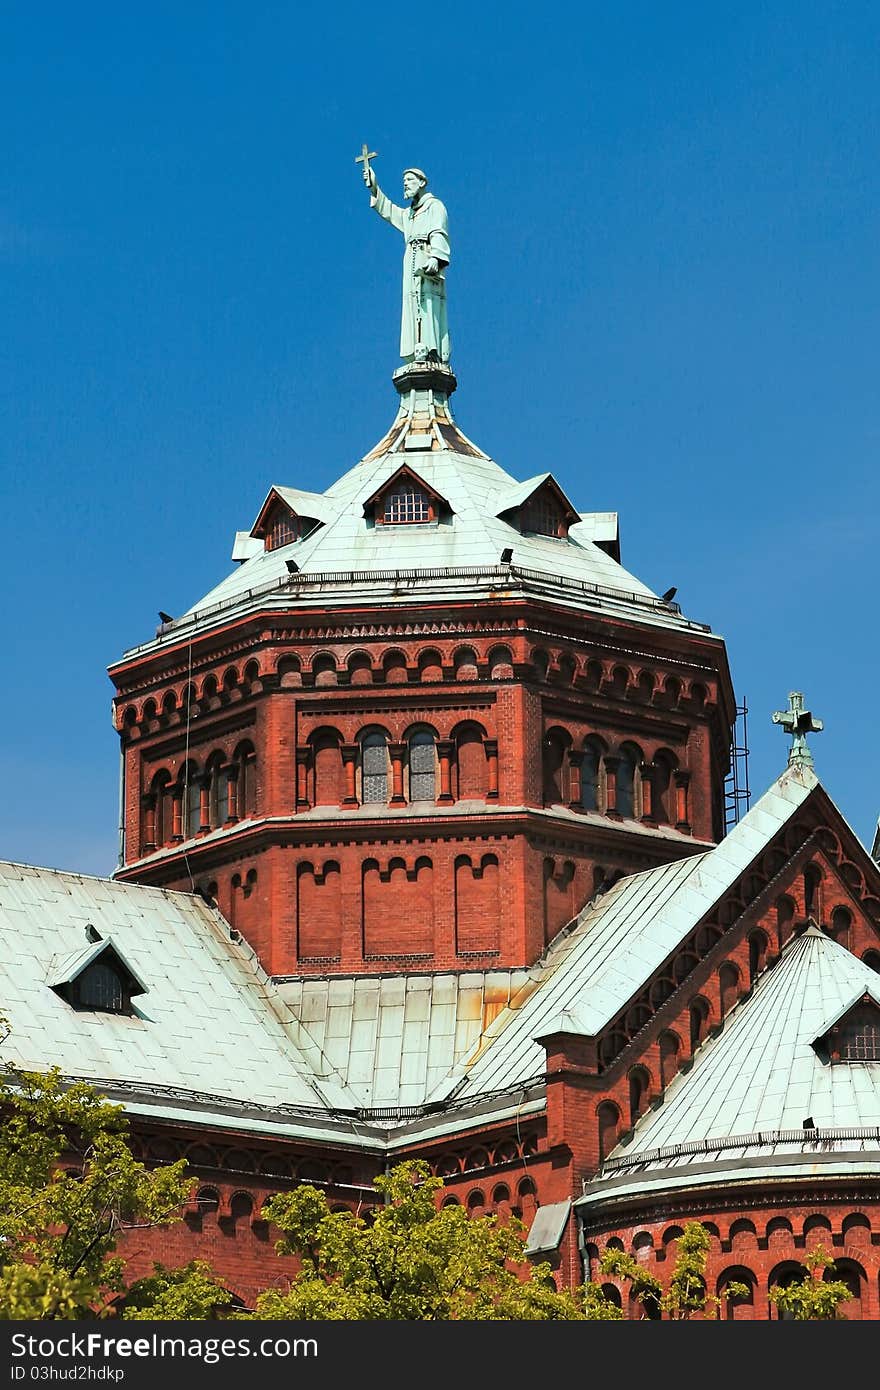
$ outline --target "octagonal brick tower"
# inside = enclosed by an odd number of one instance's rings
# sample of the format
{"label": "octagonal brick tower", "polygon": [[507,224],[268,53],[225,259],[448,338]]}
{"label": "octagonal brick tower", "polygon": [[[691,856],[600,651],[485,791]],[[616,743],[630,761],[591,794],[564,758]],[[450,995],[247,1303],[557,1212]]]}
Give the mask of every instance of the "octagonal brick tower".
{"label": "octagonal brick tower", "polygon": [[250,532],[236,536],[234,571],[198,603],[110,667],[123,754],[124,853],[117,877],[206,894],[255,948],[270,975],[509,969],[530,965],[591,896],[623,874],[693,853],[723,834],[723,794],[735,709],[723,640],[655,595],[620,565],[616,515],[579,512],[549,471],[519,483],[460,432],[449,407],[456,381],[450,369],[435,363],[404,366],[394,375],[400,410],[386,436],[323,494],[307,490],[308,479],[271,487]]}

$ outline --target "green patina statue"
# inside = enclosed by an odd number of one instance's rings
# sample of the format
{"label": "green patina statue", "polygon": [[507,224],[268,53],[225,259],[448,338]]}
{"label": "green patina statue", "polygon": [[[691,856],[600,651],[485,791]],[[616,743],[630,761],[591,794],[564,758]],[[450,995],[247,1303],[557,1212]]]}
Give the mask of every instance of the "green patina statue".
{"label": "green patina statue", "polygon": [[364,164],[363,179],[371,194],[371,205],[381,217],[403,233],[405,241],[400,348],[400,355],[408,362],[438,361],[445,364],[450,360],[450,340],[447,315],[445,269],[450,259],[447,212],[443,203],[427,191],[428,178],[421,169],[409,168],[403,174],[403,194],[410,207],[404,208],[394,205],[379,188],[370,160],[376,156],[365,146],[357,161]]}

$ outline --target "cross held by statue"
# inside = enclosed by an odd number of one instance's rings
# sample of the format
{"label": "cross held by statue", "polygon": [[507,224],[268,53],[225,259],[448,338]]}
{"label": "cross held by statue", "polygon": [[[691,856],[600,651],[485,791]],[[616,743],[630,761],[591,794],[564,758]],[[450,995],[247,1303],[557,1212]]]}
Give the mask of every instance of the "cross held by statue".
{"label": "cross held by statue", "polygon": [[365,173],[370,173],[370,161],[378,156],[378,152],[370,151],[368,146],[365,142],[362,146],[362,150],[360,155],[355,157],[355,161],[363,164]]}
{"label": "cross held by statue", "polygon": [[789,692],[789,709],[785,711],[777,711],[772,714],[772,722],[781,725],[792,738],[788,761],[788,766],[812,766],[813,762],[812,754],[807,744],[806,735],[812,732],[821,732],[824,727],[823,721],[813,716],[812,712],[804,708],[804,698],[802,692]]}

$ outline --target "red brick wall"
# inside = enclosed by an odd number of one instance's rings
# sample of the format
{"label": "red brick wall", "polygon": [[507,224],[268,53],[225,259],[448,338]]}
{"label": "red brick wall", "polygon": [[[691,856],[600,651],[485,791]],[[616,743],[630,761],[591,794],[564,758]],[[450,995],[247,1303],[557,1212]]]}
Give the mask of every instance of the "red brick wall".
{"label": "red brick wall", "polygon": [[851,1282],[855,1295],[840,1309],[848,1319],[880,1319],[880,1199],[875,1195],[865,1200],[843,1191],[838,1194],[818,1183],[813,1194],[774,1195],[764,1184],[760,1192],[718,1192],[678,1203],[672,1195],[661,1201],[663,1210],[646,1208],[636,1216],[588,1225],[585,1235],[585,1275],[618,1289],[625,1316],[641,1319],[644,1309],[628,1297],[628,1285],[600,1273],[599,1257],[610,1241],[618,1242],[666,1286],[674,1266],[677,1238],[688,1220],[700,1220],[711,1233],[707,1267],[707,1290],[711,1296],[720,1293],[727,1280],[749,1284],[753,1291],[750,1299],[728,1307],[707,1307],[706,1316],[747,1320],[767,1320],[778,1316],[768,1300],[768,1289],[788,1273],[804,1275],[804,1256],[821,1244],[838,1266],[835,1276]]}

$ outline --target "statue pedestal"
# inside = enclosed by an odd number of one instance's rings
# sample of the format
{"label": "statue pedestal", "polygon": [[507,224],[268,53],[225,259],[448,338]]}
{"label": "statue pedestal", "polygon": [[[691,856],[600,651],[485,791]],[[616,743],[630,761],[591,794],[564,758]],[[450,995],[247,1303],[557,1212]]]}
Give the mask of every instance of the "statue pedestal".
{"label": "statue pedestal", "polygon": [[413,391],[425,391],[430,390],[448,397],[457,388],[457,380],[452,370],[448,365],[435,361],[428,360],[423,362],[412,362],[404,364],[394,372],[392,378],[394,386],[400,395],[405,395]]}

